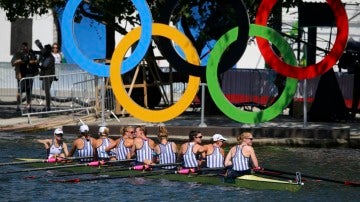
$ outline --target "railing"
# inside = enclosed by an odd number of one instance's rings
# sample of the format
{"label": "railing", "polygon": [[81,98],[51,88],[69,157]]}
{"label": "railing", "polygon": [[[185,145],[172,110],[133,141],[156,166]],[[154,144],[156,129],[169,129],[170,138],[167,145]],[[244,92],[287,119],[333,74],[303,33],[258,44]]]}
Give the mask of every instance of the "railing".
{"label": "railing", "polygon": [[[26,95],[22,92],[22,100],[20,106],[21,115],[30,117],[35,115],[52,113],[75,112],[79,112],[90,113],[90,109],[101,113],[103,122],[105,113],[112,113],[116,117],[114,113],[120,106],[116,104],[115,98],[106,78],[99,78],[91,75],[81,70],[77,65],[69,64],[56,65],[56,69],[58,81],[53,81],[51,88],[51,110],[45,110],[45,93],[42,87],[42,79],[47,77],[34,76],[36,77],[22,79],[20,82],[25,84],[27,80],[33,79],[33,84],[31,110],[26,110]],[[266,107],[278,93],[277,88],[274,83],[275,75],[273,71],[266,69],[236,69],[224,73],[222,77],[222,88],[225,95],[232,103],[244,108],[254,103],[258,104],[254,107]],[[11,105],[16,106],[17,85],[14,70],[10,63],[0,63],[0,105]],[[186,82],[182,83],[177,83],[158,85],[162,95],[159,103],[159,107],[165,107],[179,100],[187,86]],[[343,96],[348,107],[351,106],[353,75],[349,74],[336,73]],[[307,101],[312,102],[317,88],[318,78],[308,80],[306,91],[307,93]],[[294,101],[303,101],[304,91],[301,81],[298,86],[297,92],[294,97]],[[200,103],[197,103],[196,107],[201,107]],[[250,108],[244,110],[253,110],[251,105]],[[208,97],[205,99],[212,99]]]}

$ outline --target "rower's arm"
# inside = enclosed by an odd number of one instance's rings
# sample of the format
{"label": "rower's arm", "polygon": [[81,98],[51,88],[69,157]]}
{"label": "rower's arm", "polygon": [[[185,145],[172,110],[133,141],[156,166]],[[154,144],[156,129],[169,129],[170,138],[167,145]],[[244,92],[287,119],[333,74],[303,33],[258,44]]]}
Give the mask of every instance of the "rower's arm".
{"label": "rower's arm", "polygon": [[45,149],[49,149],[50,148],[51,140],[47,139],[39,139],[35,140],[39,143],[40,143],[44,144],[45,148]]}
{"label": "rower's arm", "polygon": [[254,150],[251,146],[250,151],[250,156],[252,163],[253,167],[255,168],[259,167],[258,161]]}
{"label": "rower's arm", "polygon": [[69,152],[68,157],[74,156],[73,155],[76,149],[76,141],[74,141],[72,145],[72,147],[70,151]]}
{"label": "rower's arm", "polygon": [[116,147],[117,143],[117,141],[114,141],[114,142],[109,145],[109,146],[105,148],[105,151],[108,152],[112,149]]}
{"label": "rower's arm", "polygon": [[227,155],[225,159],[224,165],[226,166],[224,167],[231,166],[232,166],[232,162],[231,159],[233,155],[233,153],[235,149],[235,147],[234,147],[232,148],[231,148]]}
{"label": "rower's arm", "polygon": [[66,143],[63,143],[63,150],[66,158],[68,156],[69,154],[68,148]]}

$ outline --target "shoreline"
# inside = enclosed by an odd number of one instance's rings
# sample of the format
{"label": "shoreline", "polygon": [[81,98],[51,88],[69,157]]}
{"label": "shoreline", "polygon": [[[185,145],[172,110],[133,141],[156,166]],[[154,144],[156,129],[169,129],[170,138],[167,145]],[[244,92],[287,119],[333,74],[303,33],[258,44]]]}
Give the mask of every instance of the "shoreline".
{"label": "shoreline", "polygon": [[[172,120],[162,123],[151,123],[145,122],[130,116],[124,117],[119,117],[118,119],[107,117],[105,124],[110,130],[111,135],[118,136],[120,127],[126,125],[142,125],[146,127],[150,138],[156,139],[157,130],[160,125],[166,126],[170,134],[170,139],[177,141],[187,141],[189,130],[198,130],[203,133],[205,139],[210,139],[213,134],[219,133],[228,139],[228,144],[232,144],[236,143],[236,136],[243,131],[249,131],[253,133],[255,138],[254,143],[258,145],[290,146],[299,147],[344,147],[360,149],[360,120],[357,119],[352,122],[338,122],[334,123],[320,122],[308,122],[306,127],[302,120],[286,116],[280,116],[269,122],[256,124],[244,124],[233,121],[224,116],[209,116],[205,118],[206,127],[199,127],[201,122],[199,113],[186,113]],[[15,134],[24,133],[26,137],[39,136],[43,137],[51,135],[52,130],[58,127],[62,127],[67,138],[76,137],[79,127],[83,122],[90,126],[90,134],[97,134],[98,127],[103,125],[101,118],[91,115],[78,116],[59,114],[51,114],[44,116],[34,116],[30,117],[31,123],[27,117],[23,117],[16,113],[14,107],[0,107],[1,112],[0,121],[0,138],[10,138]]]}

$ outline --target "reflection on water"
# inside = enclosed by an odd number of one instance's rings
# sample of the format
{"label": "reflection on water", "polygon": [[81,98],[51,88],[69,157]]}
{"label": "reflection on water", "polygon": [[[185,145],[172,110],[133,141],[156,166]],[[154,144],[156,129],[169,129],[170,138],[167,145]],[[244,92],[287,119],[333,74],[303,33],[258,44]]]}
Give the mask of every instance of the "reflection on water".
{"label": "reflection on water", "polygon": [[[327,182],[318,182],[306,178],[305,184],[301,190],[295,193],[282,191],[262,190],[252,190],[240,188],[204,185],[193,183],[174,182],[160,179],[156,180],[141,178],[136,178],[105,180],[68,184],[51,182],[52,175],[58,171],[41,171],[39,172],[23,173],[0,175],[0,192],[2,196],[1,201],[74,201],[95,200],[106,201],[110,200],[123,201],[216,201],[220,199],[228,201],[239,201],[243,199],[250,201],[270,200],[317,201],[329,200],[334,201],[359,201],[360,188]],[[304,174],[345,181],[346,180],[360,182],[360,150],[341,148],[334,149],[314,148],[266,147],[259,147],[255,147],[258,158],[262,167],[293,172],[300,171]],[[0,133],[0,162],[6,162],[13,161],[15,157],[44,158],[44,152],[42,145],[34,142],[34,136],[15,136]],[[8,170],[25,169],[25,164],[15,166],[1,166],[1,172]],[[29,176],[36,177],[28,179]],[[93,177],[89,175],[85,177]]]}

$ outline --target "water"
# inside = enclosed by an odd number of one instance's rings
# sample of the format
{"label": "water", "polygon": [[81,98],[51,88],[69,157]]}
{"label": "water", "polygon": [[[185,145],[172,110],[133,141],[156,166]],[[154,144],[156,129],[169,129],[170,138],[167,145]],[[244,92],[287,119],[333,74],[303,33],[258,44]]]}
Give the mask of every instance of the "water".
{"label": "water", "polygon": [[[50,181],[58,171],[39,171],[41,172],[21,173],[0,175],[0,187],[1,201],[86,201],[90,200],[103,201],[113,200],[118,201],[217,201],[221,200],[228,201],[239,201],[243,200],[250,201],[321,201],[327,200],[334,201],[360,201],[360,188],[347,186],[329,182],[316,182],[308,179],[300,191],[294,193],[285,191],[261,190],[253,190],[240,188],[204,185],[193,183],[173,182],[165,180],[154,180],[142,178],[135,178],[104,180],[75,183],[55,183]],[[258,147],[254,146],[261,166],[291,172],[300,171],[304,174],[319,176],[329,179],[334,179],[343,181],[348,180],[360,182],[360,150],[356,149],[336,148],[337,149],[311,148],[276,147]],[[34,142],[34,138],[49,136],[48,134],[10,134],[0,133],[0,162],[8,162],[13,161],[15,157],[44,158],[44,151],[42,145]],[[0,167],[2,173],[8,170],[25,169],[26,165]],[[30,176],[34,176],[34,179],[25,179]],[[89,175],[81,177],[93,177]]]}

